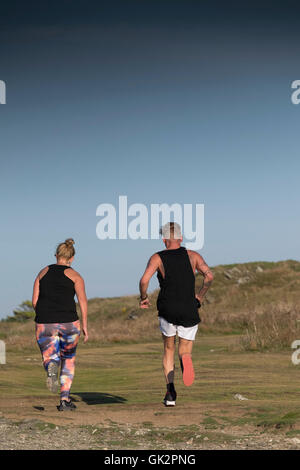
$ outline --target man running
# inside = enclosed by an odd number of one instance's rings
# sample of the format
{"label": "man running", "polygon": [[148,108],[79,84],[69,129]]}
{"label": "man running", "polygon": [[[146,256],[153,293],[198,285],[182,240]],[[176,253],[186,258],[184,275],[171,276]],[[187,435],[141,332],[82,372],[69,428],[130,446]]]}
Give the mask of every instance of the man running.
{"label": "man running", "polygon": [[[174,372],[175,368],[174,361],[176,332],[179,338],[178,353],[183,374],[183,381],[186,386],[192,385],[194,378],[194,371],[192,361],[192,348],[200,320],[198,310],[213,280],[213,275],[209,268],[200,254],[191,250],[187,250],[181,246],[182,240],[181,229],[178,223],[170,222],[162,226],[161,233],[166,249],[152,255],[148,262],[146,269],[140,281],[140,308],[148,308],[150,304],[147,293],[149,282],[155,272],[159,280],[160,290],[157,300],[159,322],[164,344],[163,368],[167,386],[167,390],[164,400],[165,406],[175,406],[177,394],[174,385]],[[204,281],[199,293],[195,294],[195,275],[196,271],[204,275]]]}

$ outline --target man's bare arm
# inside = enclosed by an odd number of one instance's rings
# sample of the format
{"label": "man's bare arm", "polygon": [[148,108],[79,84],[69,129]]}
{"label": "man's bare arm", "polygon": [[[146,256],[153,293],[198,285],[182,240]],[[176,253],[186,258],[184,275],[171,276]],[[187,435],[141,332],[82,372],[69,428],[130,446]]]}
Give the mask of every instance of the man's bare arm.
{"label": "man's bare arm", "polygon": [[196,296],[200,302],[202,302],[206,294],[212,283],[213,279],[213,275],[207,264],[205,262],[201,255],[198,254],[196,262],[196,270],[204,276],[203,284],[199,292]]}
{"label": "man's bare arm", "polygon": [[159,267],[160,263],[160,258],[158,254],[153,254],[155,255],[152,255],[147,264],[146,270],[145,271],[139,283],[140,296],[141,300],[140,304],[143,308],[148,306],[149,305],[149,301],[147,297],[147,291],[150,280]]}

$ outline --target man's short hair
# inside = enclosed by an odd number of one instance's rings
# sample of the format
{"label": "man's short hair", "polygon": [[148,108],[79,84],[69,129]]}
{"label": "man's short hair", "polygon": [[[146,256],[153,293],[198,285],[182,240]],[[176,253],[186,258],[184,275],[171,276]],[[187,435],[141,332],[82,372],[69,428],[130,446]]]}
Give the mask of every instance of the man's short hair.
{"label": "man's short hair", "polygon": [[181,239],[182,235],[181,232],[181,228],[179,224],[175,222],[169,222],[162,226],[160,230],[160,234],[161,234],[163,239]]}

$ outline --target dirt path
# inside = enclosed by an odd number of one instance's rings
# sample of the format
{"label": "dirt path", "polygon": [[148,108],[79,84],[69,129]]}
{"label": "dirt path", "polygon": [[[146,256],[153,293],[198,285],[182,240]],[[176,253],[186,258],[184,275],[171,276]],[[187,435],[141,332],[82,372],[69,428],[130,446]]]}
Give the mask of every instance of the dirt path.
{"label": "dirt path", "polygon": [[205,407],[205,415],[199,406],[187,405],[167,409],[162,406],[144,405],[120,405],[117,410],[113,405],[108,406],[88,405],[74,396],[77,406],[76,412],[61,413],[56,410],[57,399],[53,397],[45,398],[23,398],[18,404],[17,410],[15,399],[0,400],[0,409],[5,411],[0,413],[0,449],[38,449],[42,450],[53,449],[71,450],[76,449],[161,449],[170,450],[223,449],[300,449],[300,439],[296,437],[289,437],[279,432],[270,431],[260,427],[247,424],[242,426],[226,425],[218,426],[211,420],[207,419],[208,410],[213,414],[216,410],[212,407]]}
{"label": "dirt path", "polygon": [[34,418],[28,418],[16,421],[0,417],[0,450],[7,450],[27,449],[36,450],[45,450],[52,449],[61,450],[100,449],[104,450],[131,449],[184,450],[219,449],[223,450],[236,449],[244,450],[257,449],[261,450],[284,449],[288,450],[295,449],[300,449],[300,438],[287,438],[281,435],[259,431],[253,426],[236,427],[232,426],[225,429],[216,429],[210,432],[203,426],[196,426],[188,429],[174,426],[170,427],[161,426],[157,427],[145,422],[144,424],[135,424],[131,422],[119,424],[103,418],[103,422],[92,425],[74,425],[74,418],[65,419],[57,425]]}

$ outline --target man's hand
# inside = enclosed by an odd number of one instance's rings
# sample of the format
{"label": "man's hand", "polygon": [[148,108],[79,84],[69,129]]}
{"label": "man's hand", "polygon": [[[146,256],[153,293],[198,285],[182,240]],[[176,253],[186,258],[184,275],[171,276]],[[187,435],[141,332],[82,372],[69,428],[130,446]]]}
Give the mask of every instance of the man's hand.
{"label": "man's hand", "polygon": [[200,307],[202,305],[203,301],[203,299],[200,295],[196,294],[195,296],[198,301],[200,302]]}
{"label": "man's hand", "polygon": [[143,299],[140,299],[140,303],[139,304],[140,308],[144,309],[149,308],[150,304],[151,306],[149,298],[147,296],[146,299],[142,300]]}

